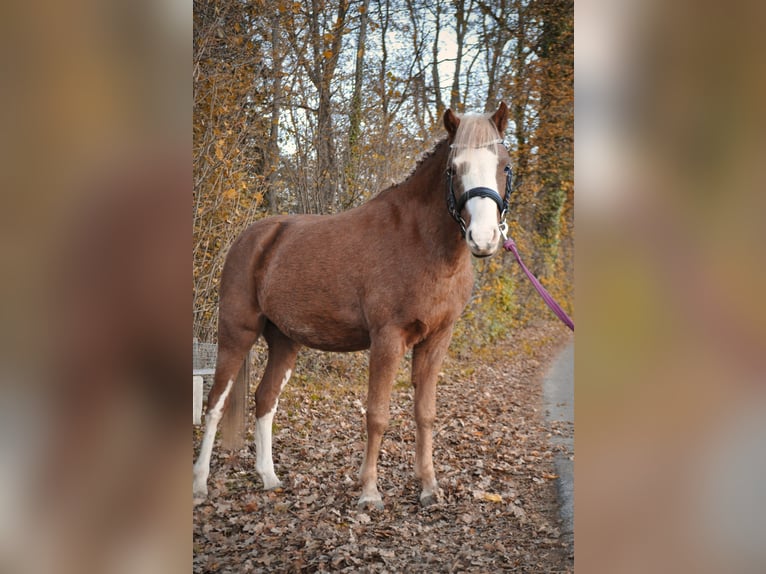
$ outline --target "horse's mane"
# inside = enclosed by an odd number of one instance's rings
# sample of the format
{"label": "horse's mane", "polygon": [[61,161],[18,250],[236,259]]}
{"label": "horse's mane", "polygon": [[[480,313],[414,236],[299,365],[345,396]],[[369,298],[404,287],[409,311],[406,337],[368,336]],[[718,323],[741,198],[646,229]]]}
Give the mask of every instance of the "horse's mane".
{"label": "horse's mane", "polygon": [[424,163],[434,156],[438,152],[440,147],[445,143],[447,138],[443,137],[438,141],[428,150],[422,153],[419,158],[418,158],[414,167],[408,174],[403,181],[405,181],[415,173],[421,166]]}
{"label": "horse's mane", "polygon": [[[482,114],[468,113],[463,115],[459,115],[460,123],[450,150],[450,155],[453,155],[456,149],[468,147],[472,148],[488,146],[502,141],[502,137],[491,118],[491,113]],[[376,195],[380,194],[405,183],[419,170],[422,165],[430,159],[446,144],[447,138],[443,137],[431,149],[421,154],[414,167],[403,179],[380,190]]]}
{"label": "horse's mane", "polygon": [[429,150],[422,153],[421,154],[416,161],[415,165],[403,178],[395,182],[390,183],[376,193],[375,193],[373,197],[383,195],[387,192],[407,183],[419,170],[421,166],[437,154],[442,146],[446,145],[447,138],[445,137],[436,142]]}
{"label": "horse's mane", "polygon": [[[482,114],[468,113],[463,115],[459,115],[460,123],[451,146],[451,154],[454,154],[454,150],[462,148],[473,148],[486,147],[493,144],[502,142],[503,136],[499,133],[490,113]],[[421,155],[414,168],[406,177],[405,181],[426,161],[435,155],[441,145],[445,142],[447,138],[442,138],[428,151]]]}
{"label": "horse's mane", "polygon": [[491,118],[492,114],[478,114],[470,113],[460,116],[460,122],[454,140],[451,146],[453,153],[455,149],[466,148],[480,148],[489,146],[496,143],[501,143],[503,138]]}

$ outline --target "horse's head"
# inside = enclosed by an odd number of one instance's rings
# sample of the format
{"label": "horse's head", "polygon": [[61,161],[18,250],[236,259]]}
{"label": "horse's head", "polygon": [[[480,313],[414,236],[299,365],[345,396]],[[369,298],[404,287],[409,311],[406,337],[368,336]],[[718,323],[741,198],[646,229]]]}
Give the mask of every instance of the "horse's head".
{"label": "horse's head", "polygon": [[478,257],[486,257],[495,253],[500,246],[501,234],[500,226],[503,222],[510,192],[510,157],[503,143],[503,136],[508,120],[508,107],[503,102],[493,115],[467,115],[459,117],[449,109],[444,113],[444,125],[448,132],[451,150],[449,155],[447,172],[448,188],[447,194],[450,213],[460,225],[471,253]]}

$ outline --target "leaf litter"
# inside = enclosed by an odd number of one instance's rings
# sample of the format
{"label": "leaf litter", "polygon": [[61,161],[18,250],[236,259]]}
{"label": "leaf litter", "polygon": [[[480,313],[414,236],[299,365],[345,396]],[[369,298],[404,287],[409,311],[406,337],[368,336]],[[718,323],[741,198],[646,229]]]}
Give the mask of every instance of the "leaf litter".
{"label": "leaf litter", "polygon": [[[574,551],[571,537],[562,536],[556,496],[554,453],[560,450],[550,439],[573,432],[573,428],[545,421],[542,405],[541,377],[568,335],[555,323],[538,323],[515,332],[492,352],[480,357],[448,357],[440,376],[434,442],[434,466],[444,497],[426,509],[419,505],[419,483],[413,471],[415,428],[411,386],[396,383],[391,402],[391,421],[383,442],[379,464],[379,486],[386,506],[383,511],[356,508],[359,486],[357,476],[364,449],[365,354],[325,355],[304,350],[292,382],[282,394],[274,426],[274,457],[276,470],[285,487],[265,493],[255,469],[255,451],[252,439],[237,454],[214,449],[209,482],[209,499],[193,510],[193,572],[488,572],[505,571],[539,573],[573,572]],[[196,457],[201,437],[200,427],[193,431]]]}

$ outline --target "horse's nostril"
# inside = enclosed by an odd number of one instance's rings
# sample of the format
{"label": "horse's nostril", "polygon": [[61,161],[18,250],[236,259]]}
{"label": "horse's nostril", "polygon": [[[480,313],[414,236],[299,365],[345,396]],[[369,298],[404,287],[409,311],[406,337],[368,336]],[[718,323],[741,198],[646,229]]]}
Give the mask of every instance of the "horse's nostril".
{"label": "horse's nostril", "polygon": [[469,229],[467,233],[467,237],[469,241],[473,241],[472,233],[473,232]]}

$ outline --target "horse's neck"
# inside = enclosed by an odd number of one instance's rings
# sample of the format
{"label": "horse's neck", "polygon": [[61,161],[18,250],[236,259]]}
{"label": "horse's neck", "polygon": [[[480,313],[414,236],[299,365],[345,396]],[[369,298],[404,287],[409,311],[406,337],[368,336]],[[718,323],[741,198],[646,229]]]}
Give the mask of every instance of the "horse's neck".
{"label": "horse's neck", "polygon": [[430,156],[424,159],[412,175],[398,187],[395,200],[401,203],[403,209],[410,209],[416,212],[416,224],[425,232],[420,235],[429,252],[450,260],[455,260],[465,257],[470,258],[467,248],[460,234],[459,227],[449,214],[446,200],[447,184],[445,175],[449,150],[448,141],[442,141]]}

